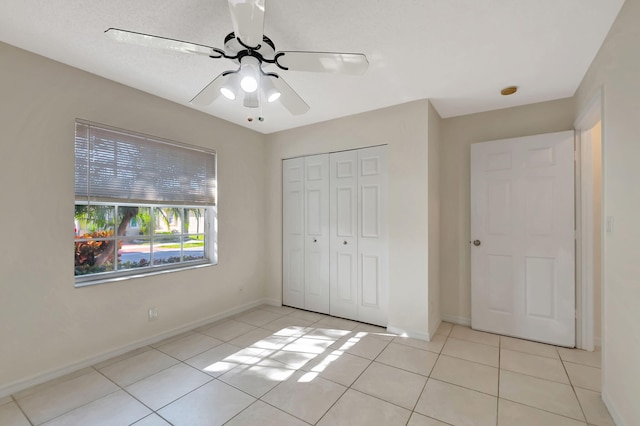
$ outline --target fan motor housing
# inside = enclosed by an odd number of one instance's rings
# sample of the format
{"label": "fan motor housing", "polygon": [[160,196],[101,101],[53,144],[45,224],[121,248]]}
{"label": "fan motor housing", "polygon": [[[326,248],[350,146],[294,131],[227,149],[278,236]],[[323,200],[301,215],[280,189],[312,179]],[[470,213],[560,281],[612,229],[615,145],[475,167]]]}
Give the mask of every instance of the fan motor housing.
{"label": "fan motor housing", "polygon": [[[239,64],[239,59],[246,55],[238,55],[239,52],[246,51],[250,54],[250,52],[254,52],[260,55],[261,63],[263,58],[272,59],[275,55],[275,46],[271,39],[264,35],[263,36],[263,43],[255,48],[248,47],[241,42],[235,35],[233,31],[225,37],[224,44],[225,54],[230,57],[240,56],[240,58],[231,59],[235,62]],[[258,56],[254,54],[252,56]]]}

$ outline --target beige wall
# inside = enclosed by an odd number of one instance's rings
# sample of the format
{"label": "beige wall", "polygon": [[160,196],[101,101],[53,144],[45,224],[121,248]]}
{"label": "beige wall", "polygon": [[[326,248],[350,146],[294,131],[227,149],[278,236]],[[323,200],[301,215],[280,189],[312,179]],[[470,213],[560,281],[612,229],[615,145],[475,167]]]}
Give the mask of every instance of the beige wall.
{"label": "beige wall", "polygon": [[267,297],[281,301],[282,281],[282,215],[281,160],[285,158],[385,144],[389,145],[389,217],[389,326],[397,330],[403,330],[416,337],[428,337],[429,319],[428,306],[429,294],[428,177],[428,127],[429,101],[414,102],[273,134],[267,136],[268,197],[267,252],[269,256],[267,287]]}
{"label": "beige wall", "polygon": [[569,130],[573,128],[574,114],[574,102],[571,98],[441,120],[441,137],[442,146],[440,179],[441,207],[440,265],[441,297],[441,308],[442,319],[462,323],[469,323],[471,315],[470,256],[469,245],[470,237],[470,147],[471,143]]}
{"label": "beige wall", "polygon": [[430,335],[434,335],[441,319],[440,304],[440,243],[440,196],[440,185],[441,141],[440,130],[441,118],[430,102],[429,106],[428,135],[428,231],[429,245],[428,249],[429,257],[428,265],[429,317]]}
{"label": "beige wall", "polygon": [[603,398],[619,425],[640,425],[640,408],[637,401],[640,391],[640,261],[638,214],[640,210],[640,192],[637,187],[640,180],[640,146],[638,135],[638,118],[640,114],[640,31],[640,0],[627,0],[576,94],[577,112],[582,113],[600,89],[604,92],[603,107],[603,192],[604,216],[613,218],[613,233],[604,235],[603,254],[603,310],[602,339],[603,361]]}
{"label": "beige wall", "polygon": [[[76,365],[83,361],[262,299],[264,281],[265,153],[263,136],[232,124],[0,43],[0,183],[0,218],[2,242],[0,248],[0,395],[30,378]],[[206,268],[75,289],[72,263],[74,187],[74,121],[76,117],[217,150],[219,170],[219,265]],[[147,309],[152,306],[159,307],[159,319],[152,323],[147,321]]]}

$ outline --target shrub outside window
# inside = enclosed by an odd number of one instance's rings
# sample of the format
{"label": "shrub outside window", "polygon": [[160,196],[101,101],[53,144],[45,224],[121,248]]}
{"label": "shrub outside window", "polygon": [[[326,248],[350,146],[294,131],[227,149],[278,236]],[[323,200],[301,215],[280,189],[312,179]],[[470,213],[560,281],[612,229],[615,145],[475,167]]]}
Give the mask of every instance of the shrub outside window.
{"label": "shrub outside window", "polygon": [[135,134],[81,121],[76,121],[76,199],[74,217],[75,251],[74,268],[77,287],[129,276],[216,263],[215,238],[215,153],[143,135]]}

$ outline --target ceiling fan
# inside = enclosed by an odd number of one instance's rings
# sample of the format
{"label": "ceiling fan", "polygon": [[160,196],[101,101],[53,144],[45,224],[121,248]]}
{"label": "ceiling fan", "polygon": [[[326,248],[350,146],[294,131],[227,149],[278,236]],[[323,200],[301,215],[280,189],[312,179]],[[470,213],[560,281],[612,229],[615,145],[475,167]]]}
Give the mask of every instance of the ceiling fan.
{"label": "ceiling fan", "polygon": [[270,103],[278,100],[292,115],[299,115],[308,111],[309,107],[301,97],[289,86],[279,74],[262,70],[263,65],[275,65],[281,70],[322,72],[355,75],[361,75],[368,69],[368,62],[365,54],[298,51],[277,51],[273,42],[263,33],[264,25],[265,0],[228,0],[234,31],[225,36],[224,49],[152,35],[112,28],[107,29],[105,33],[116,41],[207,56],[214,59],[224,58],[229,59],[239,65],[237,69],[222,72],[193,98],[190,103],[200,106],[209,105],[221,95],[233,101],[242,93],[244,107],[257,108],[261,97]]}

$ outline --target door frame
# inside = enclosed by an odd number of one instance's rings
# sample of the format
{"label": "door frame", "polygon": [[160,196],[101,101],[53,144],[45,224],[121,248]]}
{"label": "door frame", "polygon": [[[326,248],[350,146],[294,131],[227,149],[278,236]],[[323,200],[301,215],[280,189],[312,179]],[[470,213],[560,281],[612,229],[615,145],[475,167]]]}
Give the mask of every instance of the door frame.
{"label": "door frame", "polygon": [[[593,253],[594,247],[594,239],[593,230],[594,220],[593,197],[594,193],[593,178],[593,149],[590,131],[599,121],[604,130],[603,115],[603,92],[600,88],[575,121],[576,139],[575,145],[576,151],[576,176],[575,199],[576,225],[576,347],[589,351],[593,351],[596,345],[594,333],[594,272],[589,262],[584,261],[588,253]],[[603,299],[604,291],[601,291],[601,305]],[[604,264],[602,264],[601,275],[603,275]],[[601,288],[606,284],[601,280]],[[605,314],[601,310],[601,315]]]}

